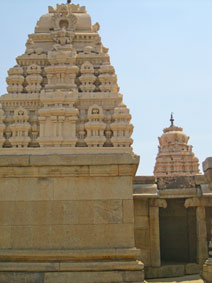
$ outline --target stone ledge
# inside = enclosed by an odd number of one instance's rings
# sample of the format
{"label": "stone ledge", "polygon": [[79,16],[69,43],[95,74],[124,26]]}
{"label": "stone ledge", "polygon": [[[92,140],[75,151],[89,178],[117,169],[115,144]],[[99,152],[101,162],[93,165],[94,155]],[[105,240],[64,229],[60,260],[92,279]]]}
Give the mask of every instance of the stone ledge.
{"label": "stone ledge", "polygon": [[159,267],[146,267],[145,270],[145,278],[151,279],[152,278],[168,278],[173,277],[184,276],[185,272],[185,267],[186,266],[178,264],[180,265],[166,265]]}
{"label": "stone ledge", "polygon": [[70,166],[93,165],[126,165],[130,164],[138,166],[139,161],[139,156],[134,155],[130,153],[101,153],[95,152],[90,154],[86,153],[85,154],[81,153],[77,154],[51,154],[35,155],[29,154],[17,155],[14,151],[13,155],[4,155],[0,154],[0,167],[18,167],[23,166],[21,167],[34,166]]}
{"label": "stone ledge", "polygon": [[69,177],[77,177],[81,176],[88,177],[105,177],[128,176],[134,176],[136,173],[137,165],[127,164],[129,165],[73,165],[67,166],[69,165],[63,166],[58,165],[56,166],[52,165],[52,166],[45,165],[41,166],[15,166],[1,167],[0,174],[0,178],[44,178],[48,177],[52,178]]}
{"label": "stone ledge", "polygon": [[[198,264],[194,263],[189,263],[184,265],[182,264],[175,264],[166,265],[159,267],[145,267],[145,272],[146,278],[165,278],[178,277],[182,276],[189,275],[199,274],[201,270],[202,266]],[[151,279],[150,281],[147,282],[151,282]]]}
{"label": "stone ledge", "polygon": [[45,262],[46,263],[40,262],[41,263],[33,262],[34,263],[29,262],[25,263],[19,262],[0,262],[0,272],[55,272],[64,272],[70,271],[68,272],[81,271],[81,272],[88,271],[110,271],[114,270],[121,271],[128,270],[135,271],[139,271],[143,270],[144,266],[142,262],[136,261],[127,262],[125,261],[114,261],[110,262],[61,262],[55,262],[51,263]]}
{"label": "stone ledge", "polygon": [[67,283],[80,283],[107,283],[111,282],[118,283],[125,283],[123,282],[132,283],[142,283],[144,279],[144,272],[142,271],[108,271],[102,272],[104,271],[100,271],[98,272],[56,272],[46,273],[45,276],[44,282],[47,283],[56,283],[60,282]]}
{"label": "stone ledge", "polygon": [[21,283],[25,282],[36,283],[79,283],[107,283],[111,282],[118,283],[144,283],[144,271],[129,271],[95,271],[87,272],[89,271],[81,272],[0,272],[0,283]]}
{"label": "stone ledge", "polygon": [[54,262],[81,261],[105,260],[136,260],[140,255],[140,250],[135,248],[124,249],[95,249],[73,250],[0,250],[0,262]]}

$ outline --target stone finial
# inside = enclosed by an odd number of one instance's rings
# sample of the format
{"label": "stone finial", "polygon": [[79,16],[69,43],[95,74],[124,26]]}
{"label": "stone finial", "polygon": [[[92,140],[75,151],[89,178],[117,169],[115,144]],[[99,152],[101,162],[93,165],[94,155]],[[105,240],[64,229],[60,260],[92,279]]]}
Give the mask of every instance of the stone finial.
{"label": "stone finial", "polygon": [[71,4],[71,0],[67,0],[67,4]]}
{"label": "stone finial", "polygon": [[174,126],[174,120],[173,115],[174,113],[172,111],[170,120],[171,124],[171,127]]}

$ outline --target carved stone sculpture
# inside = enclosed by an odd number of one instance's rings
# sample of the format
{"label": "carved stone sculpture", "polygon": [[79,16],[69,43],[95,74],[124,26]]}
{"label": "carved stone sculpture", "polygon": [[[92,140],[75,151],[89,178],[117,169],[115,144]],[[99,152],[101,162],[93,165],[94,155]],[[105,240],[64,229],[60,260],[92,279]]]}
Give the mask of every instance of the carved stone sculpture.
{"label": "carved stone sculpture", "polygon": [[[84,7],[72,4],[61,4],[54,8],[49,6],[49,13],[41,17],[36,26],[34,34],[30,34],[26,44],[26,52],[17,58],[17,65],[8,71],[8,94],[3,95],[0,99],[2,106],[2,115],[6,118],[1,120],[4,140],[0,143],[0,147],[43,147],[54,148],[77,147],[98,148],[98,151],[111,150],[131,152],[132,141],[131,137],[133,128],[130,122],[131,118],[128,108],[122,104],[122,96],[119,92],[116,75],[108,54],[108,49],[103,46],[98,31],[101,26],[97,23],[92,26],[91,19]],[[21,122],[17,113],[22,108],[24,112],[25,122]]]}

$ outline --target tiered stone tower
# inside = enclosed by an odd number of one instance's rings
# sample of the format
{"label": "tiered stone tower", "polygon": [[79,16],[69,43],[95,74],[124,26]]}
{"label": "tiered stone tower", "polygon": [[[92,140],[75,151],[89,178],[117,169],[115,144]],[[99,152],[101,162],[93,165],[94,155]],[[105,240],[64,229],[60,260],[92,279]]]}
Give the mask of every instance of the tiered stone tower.
{"label": "tiered stone tower", "polygon": [[110,64],[108,49],[103,46],[98,32],[99,24],[91,25],[91,19],[84,7],[68,3],[59,5],[55,8],[49,6],[49,13],[41,17],[36,26],[35,33],[30,35],[26,45],[26,52],[17,58],[17,65],[8,71],[8,93],[0,97],[0,197],[1,201],[0,212],[0,282],[58,283],[127,282],[143,282],[144,276],[142,263],[138,259],[140,251],[135,248],[132,184],[140,158],[133,154],[131,146],[132,142],[131,136],[133,127],[130,123],[131,117],[128,109],[122,102],[114,69]]}
{"label": "tiered stone tower", "polygon": [[154,171],[154,176],[157,178],[167,177],[182,176],[193,176],[200,173],[199,168],[199,162],[192,151],[192,146],[187,144],[189,139],[189,137],[184,133],[182,128],[175,126],[173,116],[172,114],[170,119],[171,123],[170,127],[163,129],[164,134],[158,138],[160,146],[159,147],[159,151],[156,160]]}
{"label": "tiered stone tower", "polygon": [[49,13],[41,17],[36,26],[35,33],[30,35],[26,45],[26,52],[17,58],[17,65],[8,71],[8,94],[2,96],[0,100],[2,107],[1,119],[2,123],[0,131],[2,135],[0,146],[4,148],[34,148],[38,147],[45,148],[54,148],[95,147],[98,152],[108,152],[108,147],[116,151],[129,151],[132,143],[131,135],[133,127],[130,123],[131,117],[127,108],[122,102],[122,95],[120,94],[114,69],[111,65],[108,53],[108,49],[103,46],[98,32],[100,24],[91,25],[91,19],[84,7],[72,4],[57,5],[56,9],[49,7]]}

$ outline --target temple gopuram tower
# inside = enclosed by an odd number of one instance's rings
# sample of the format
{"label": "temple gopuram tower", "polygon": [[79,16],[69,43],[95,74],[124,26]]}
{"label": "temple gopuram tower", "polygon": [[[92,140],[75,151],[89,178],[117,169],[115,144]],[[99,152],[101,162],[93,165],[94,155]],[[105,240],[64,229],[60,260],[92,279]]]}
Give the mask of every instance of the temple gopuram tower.
{"label": "temple gopuram tower", "polygon": [[1,200],[0,213],[0,282],[56,283],[61,282],[92,282],[144,282],[143,263],[137,260],[141,251],[135,248],[132,184],[140,158],[132,152],[132,141],[131,137],[133,129],[129,109],[123,104],[114,68],[111,66],[107,48],[103,46],[98,31],[100,27],[98,23],[93,25],[85,7],[73,4],[68,3],[50,7],[48,14],[42,16],[35,27],[35,31],[27,40],[25,53],[17,58],[17,64],[8,71],[7,83],[8,83],[7,93],[0,97],[0,196]]}
{"label": "temple gopuram tower", "polygon": [[172,114],[170,119],[171,123],[170,127],[164,129],[162,136],[158,138],[160,146],[159,145],[159,150],[158,154],[156,158],[156,162],[154,170],[154,176],[157,178],[181,176],[194,176],[200,173],[199,168],[199,162],[192,151],[192,146],[188,144],[189,137],[184,133],[182,128],[175,126],[173,116]]}

